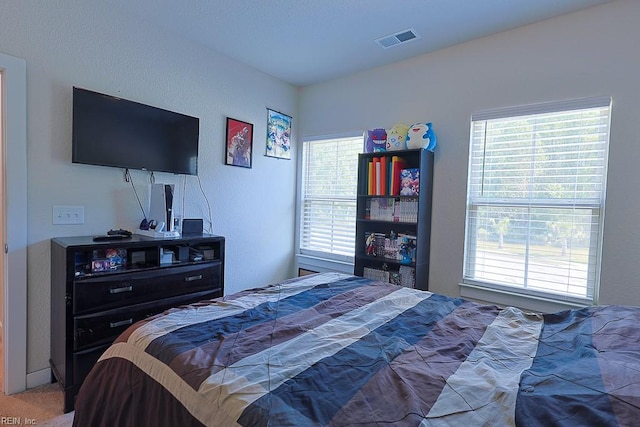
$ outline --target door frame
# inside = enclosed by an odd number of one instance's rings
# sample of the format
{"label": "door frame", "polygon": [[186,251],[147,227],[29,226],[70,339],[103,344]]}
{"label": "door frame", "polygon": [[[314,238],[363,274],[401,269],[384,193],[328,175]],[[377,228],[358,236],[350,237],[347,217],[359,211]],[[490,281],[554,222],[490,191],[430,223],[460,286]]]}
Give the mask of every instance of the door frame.
{"label": "door frame", "polygon": [[2,103],[2,171],[3,175],[2,202],[3,215],[1,252],[3,265],[2,290],[3,360],[3,393],[14,394],[26,389],[27,361],[27,114],[26,63],[23,59],[0,53],[0,70],[2,74],[2,95],[0,99]]}

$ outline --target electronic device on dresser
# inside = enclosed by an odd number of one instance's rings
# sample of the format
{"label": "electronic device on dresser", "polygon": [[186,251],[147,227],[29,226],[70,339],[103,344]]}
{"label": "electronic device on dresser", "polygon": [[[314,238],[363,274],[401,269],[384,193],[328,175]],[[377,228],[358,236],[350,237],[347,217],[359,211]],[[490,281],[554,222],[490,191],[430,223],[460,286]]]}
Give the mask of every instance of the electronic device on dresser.
{"label": "electronic device on dresser", "polygon": [[160,232],[165,231],[169,232],[174,230],[173,211],[173,202],[174,184],[165,184],[155,183],[151,185],[151,195],[149,220],[155,221],[156,224],[160,224],[164,223],[164,227],[160,227],[163,229],[156,229]]}
{"label": "electronic device on dresser", "polygon": [[[93,236],[55,238],[51,240],[51,365],[53,379],[60,383],[64,394],[64,413],[73,410],[75,398],[86,376],[100,356],[119,334],[135,322],[177,306],[223,296],[224,288],[225,239],[221,236],[203,234],[171,238],[151,238],[134,234],[127,239],[94,241]],[[117,229],[113,235],[122,235]]]}

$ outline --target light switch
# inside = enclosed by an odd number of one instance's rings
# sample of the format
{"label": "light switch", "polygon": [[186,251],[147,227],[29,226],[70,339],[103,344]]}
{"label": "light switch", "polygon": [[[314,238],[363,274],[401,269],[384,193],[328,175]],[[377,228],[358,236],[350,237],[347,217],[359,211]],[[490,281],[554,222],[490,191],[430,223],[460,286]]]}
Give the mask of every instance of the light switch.
{"label": "light switch", "polygon": [[84,224],[84,206],[53,206],[52,224],[57,225]]}

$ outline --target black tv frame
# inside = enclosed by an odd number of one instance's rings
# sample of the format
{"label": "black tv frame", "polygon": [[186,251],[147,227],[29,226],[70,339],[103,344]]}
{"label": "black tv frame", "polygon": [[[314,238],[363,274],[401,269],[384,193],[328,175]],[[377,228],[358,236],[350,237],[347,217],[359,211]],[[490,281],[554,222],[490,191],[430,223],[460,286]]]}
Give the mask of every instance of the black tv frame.
{"label": "black tv frame", "polygon": [[110,95],[73,86],[72,162],[75,163],[191,175],[197,175],[199,136],[199,118]]}

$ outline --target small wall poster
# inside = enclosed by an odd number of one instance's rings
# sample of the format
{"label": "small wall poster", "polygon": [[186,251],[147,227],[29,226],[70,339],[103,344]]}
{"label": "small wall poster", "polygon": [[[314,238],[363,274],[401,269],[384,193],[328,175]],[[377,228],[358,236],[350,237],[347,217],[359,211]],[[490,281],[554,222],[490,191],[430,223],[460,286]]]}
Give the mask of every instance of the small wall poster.
{"label": "small wall poster", "polygon": [[250,168],[252,167],[252,154],[253,132],[253,125],[249,123],[227,117],[226,132],[226,159],[225,164],[235,166]]}
{"label": "small wall poster", "polygon": [[292,118],[285,114],[269,109],[267,109],[268,113],[267,126],[266,156],[284,159],[291,159],[291,147],[290,143],[291,131],[291,124]]}

